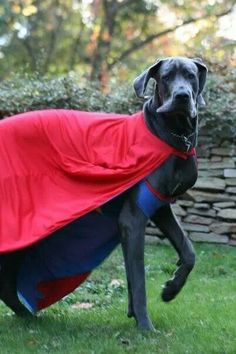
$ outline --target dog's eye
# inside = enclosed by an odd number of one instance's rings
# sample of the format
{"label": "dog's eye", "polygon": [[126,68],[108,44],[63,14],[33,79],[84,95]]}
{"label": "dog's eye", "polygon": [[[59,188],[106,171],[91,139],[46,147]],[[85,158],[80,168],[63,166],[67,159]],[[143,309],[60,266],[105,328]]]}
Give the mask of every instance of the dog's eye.
{"label": "dog's eye", "polygon": [[188,76],[189,79],[191,80],[195,79],[195,75],[191,73],[189,73]]}
{"label": "dog's eye", "polygon": [[170,80],[170,75],[168,74],[164,75],[163,74],[162,79],[163,81],[167,81]]}

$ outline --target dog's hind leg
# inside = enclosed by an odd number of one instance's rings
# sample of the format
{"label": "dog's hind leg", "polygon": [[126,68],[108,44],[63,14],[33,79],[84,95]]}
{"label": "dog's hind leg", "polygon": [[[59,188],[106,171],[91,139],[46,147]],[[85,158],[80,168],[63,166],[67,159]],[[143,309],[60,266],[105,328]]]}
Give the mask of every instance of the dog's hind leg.
{"label": "dog's hind leg", "polygon": [[170,204],[159,209],[154,215],[151,219],[160,229],[169,240],[176,250],[179,256],[179,260],[177,263],[178,267],[174,274],[173,278],[166,282],[162,292],[162,297],[163,301],[171,301],[180,291],[184,285],[186,281],[189,274],[193,268],[195,263],[195,254],[191,242],[185,235],[172,210]]}
{"label": "dog's hind leg", "polygon": [[123,234],[122,237],[123,239],[121,243],[122,247],[123,254],[125,266],[126,276],[127,280],[128,296],[128,308],[127,315],[129,318],[134,317],[135,317],[135,315],[133,307],[133,301],[132,294],[131,283],[129,273],[129,266],[127,252],[127,246],[126,241],[127,243],[127,237],[124,237],[124,232],[125,231],[121,232]]}
{"label": "dog's hind leg", "polygon": [[17,293],[17,277],[18,271],[24,256],[24,251],[18,251],[10,253],[1,255],[1,259],[0,282],[0,298],[16,315],[23,316],[30,315],[30,313],[21,303],[18,298]]}

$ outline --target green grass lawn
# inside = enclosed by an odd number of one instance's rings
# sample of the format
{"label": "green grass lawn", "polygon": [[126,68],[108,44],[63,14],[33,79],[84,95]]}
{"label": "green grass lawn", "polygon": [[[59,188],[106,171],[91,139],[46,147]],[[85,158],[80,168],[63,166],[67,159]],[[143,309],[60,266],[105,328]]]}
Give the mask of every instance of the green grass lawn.
{"label": "green grass lawn", "polygon": [[[223,354],[236,354],[236,249],[225,246],[203,245],[196,245],[197,259],[197,264],[186,286],[176,299],[168,304],[163,303],[160,298],[161,286],[170,276],[175,268],[176,254],[170,247],[158,245],[147,245],[145,253],[146,259],[147,287],[149,312],[158,332],[145,334],[139,332],[135,325],[135,321],[126,317],[127,301],[123,262],[120,249],[114,252],[110,258],[98,269],[94,272],[87,282],[74,293],[56,305],[43,312],[36,318],[32,320],[17,319],[2,303],[0,307],[0,354],[31,353],[61,353],[66,354],[93,353],[147,353],[206,354],[216,353]],[[88,309],[81,308],[81,303],[89,303],[94,306]]]}

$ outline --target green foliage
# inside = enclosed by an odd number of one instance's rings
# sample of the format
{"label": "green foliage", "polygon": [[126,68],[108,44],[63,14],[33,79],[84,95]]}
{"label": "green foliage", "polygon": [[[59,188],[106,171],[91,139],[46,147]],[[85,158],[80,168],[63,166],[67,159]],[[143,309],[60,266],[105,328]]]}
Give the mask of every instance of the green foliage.
{"label": "green foliage", "polygon": [[216,75],[209,75],[209,77],[206,88],[206,98],[207,104],[203,111],[202,109],[200,116],[201,118],[201,126],[207,129],[212,130],[212,133],[217,135],[221,137],[228,137],[226,136],[236,137],[236,74],[236,70],[231,70],[233,71],[226,76]]}
{"label": "green foliage", "polygon": [[0,115],[1,117],[32,110],[51,108],[79,109],[84,110],[101,110],[105,97],[92,85],[87,87],[84,85],[79,85],[75,79],[69,76],[65,77],[59,77],[51,79],[43,78],[45,79],[24,77],[19,77],[11,81],[3,82],[0,86]]}
{"label": "green foliage", "polygon": [[[142,66],[143,61],[147,59],[151,62],[160,56],[181,55],[202,56],[215,59],[229,63],[234,53],[234,39],[230,41],[226,38],[219,38],[217,31],[219,27],[218,18],[230,12],[233,8],[234,0],[215,1],[209,0],[183,0],[179,1],[167,0],[92,0],[88,1],[72,0],[0,0],[0,77],[4,78],[12,76],[19,68],[30,73],[38,72],[52,75],[65,73],[71,70],[80,71],[105,80],[108,74],[114,75],[118,72],[125,79],[136,66]],[[187,30],[187,37],[176,34],[176,29],[182,26]]]}
{"label": "green foliage", "polygon": [[10,116],[11,115],[32,110],[51,108],[57,108],[74,109],[90,111],[103,111],[120,113],[124,112],[131,113],[141,108],[141,104],[134,95],[131,83],[126,85],[114,84],[109,93],[105,94],[100,91],[98,84],[91,83],[80,77],[68,75],[54,78],[46,78],[18,77],[13,80],[5,81],[0,84],[0,117]]}
{"label": "green foliage", "polygon": [[[135,97],[131,82],[125,84],[113,83],[110,88],[109,93],[105,94],[100,91],[98,84],[91,83],[80,77],[73,75],[69,75],[54,78],[18,77],[13,80],[7,81],[0,84],[0,118],[27,111],[50,108],[58,108],[73,109],[89,111],[100,111],[120,113],[132,113],[141,109],[143,103]],[[201,126],[204,130],[208,130],[220,137],[236,137],[236,93],[235,80],[236,72],[232,71],[229,75],[224,76],[217,74],[210,74],[205,91],[206,107],[200,110],[200,118]]]}

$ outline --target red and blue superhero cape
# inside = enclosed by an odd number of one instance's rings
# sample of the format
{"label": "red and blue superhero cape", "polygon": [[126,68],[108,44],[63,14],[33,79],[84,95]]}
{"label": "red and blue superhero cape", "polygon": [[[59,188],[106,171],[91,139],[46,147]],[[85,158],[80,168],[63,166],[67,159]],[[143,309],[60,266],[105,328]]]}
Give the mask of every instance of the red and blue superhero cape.
{"label": "red and blue superhero cape", "polygon": [[[117,223],[118,217],[123,201],[123,193],[158,167],[171,155],[176,155],[186,159],[189,155],[173,148],[152,134],[146,126],[142,111],[132,115],[93,113],[69,110],[44,110],[20,114],[0,122],[0,154],[1,158],[0,185],[1,200],[0,209],[0,253],[5,253],[31,246],[19,272],[18,281],[18,297],[32,313],[48,306],[75,289],[90,273],[98,265],[103,261],[119,242],[119,235]],[[100,212],[95,211],[100,207]]]}

